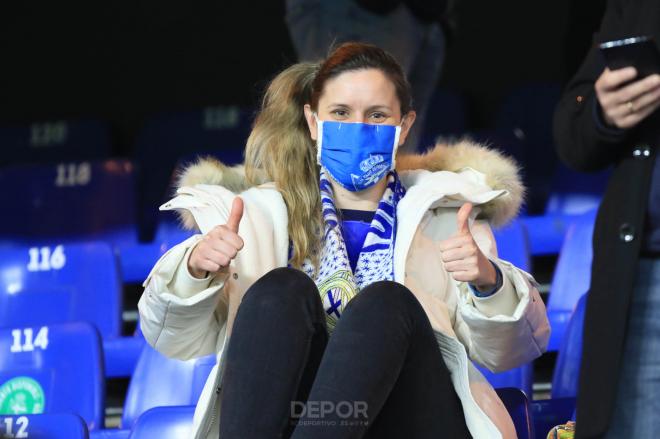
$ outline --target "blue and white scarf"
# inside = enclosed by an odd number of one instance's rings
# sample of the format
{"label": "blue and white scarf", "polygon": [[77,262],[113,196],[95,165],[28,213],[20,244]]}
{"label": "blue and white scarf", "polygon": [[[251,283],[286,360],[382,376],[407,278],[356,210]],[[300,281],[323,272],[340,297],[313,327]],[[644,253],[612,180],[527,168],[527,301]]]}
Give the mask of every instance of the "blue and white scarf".
{"label": "blue and white scarf", "polygon": [[393,261],[396,232],[396,208],[405,191],[395,171],[390,171],[387,178],[387,186],[375,213],[358,259],[355,273],[352,272],[346,247],[334,203],[332,187],[323,167],[320,174],[320,188],[324,222],[324,234],[318,269],[307,259],[303,262],[302,270],[314,280],[319,290],[326,313],[328,330],[332,331],[348,302],[363,288],[377,281],[394,279]]}

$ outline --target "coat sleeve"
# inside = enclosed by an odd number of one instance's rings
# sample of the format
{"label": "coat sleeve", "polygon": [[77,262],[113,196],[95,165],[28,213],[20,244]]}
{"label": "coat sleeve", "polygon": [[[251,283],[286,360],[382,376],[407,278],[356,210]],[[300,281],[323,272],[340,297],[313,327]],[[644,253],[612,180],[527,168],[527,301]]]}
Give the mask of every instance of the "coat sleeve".
{"label": "coat sleeve", "polygon": [[227,319],[227,300],[223,293],[223,286],[228,276],[227,272],[219,272],[214,278],[198,279],[191,276],[187,268],[187,262],[193,247],[201,240],[201,235],[195,235],[171,249],[160,258],[143,284],[144,290],[138,304],[142,332],[150,345],[166,356],[185,360],[215,353],[222,330]]}
{"label": "coat sleeve", "polygon": [[626,130],[608,129],[598,122],[601,110],[594,88],[596,81],[606,67],[596,44],[612,39],[626,37],[620,33],[624,30],[621,25],[624,8],[621,0],[610,0],[599,31],[595,34],[592,46],[575,76],[569,81],[555,110],[553,131],[558,154],[564,163],[570,167],[579,171],[593,171],[603,169],[617,162],[623,151],[622,147],[628,135]]}
{"label": "coat sleeve", "polygon": [[466,347],[471,358],[478,363],[495,372],[510,369],[531,361],[541,355],[546,349],[550,333],[550,329],[545,307],[538,291],[537,284],[531,275],[505,261],[498,258],[495,241],[489,225],[484,221],[475,221],[471,228],[472,233],[482,252],[502,270],[503,280],[502,287],[490,296],[481,298],[472,294],[467,284],[463,282],[459,283],[459,291],[458,308],[454,328],[458,337]]}

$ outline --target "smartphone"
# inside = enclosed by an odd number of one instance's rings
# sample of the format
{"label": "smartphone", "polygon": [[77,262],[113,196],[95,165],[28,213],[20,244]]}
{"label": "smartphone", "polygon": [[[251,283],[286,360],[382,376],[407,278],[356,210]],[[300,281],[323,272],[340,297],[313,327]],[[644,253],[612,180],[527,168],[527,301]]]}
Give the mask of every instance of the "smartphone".
{"label": "smartphone", "polygon": [[648,36],[641,36],[605,42],[598,46],[605,59],[605,63],[610,70],[615,70],[631,66],[636,68],[638,73],[637,80],[655,73],[660,73],[660,53],[653,38]]}

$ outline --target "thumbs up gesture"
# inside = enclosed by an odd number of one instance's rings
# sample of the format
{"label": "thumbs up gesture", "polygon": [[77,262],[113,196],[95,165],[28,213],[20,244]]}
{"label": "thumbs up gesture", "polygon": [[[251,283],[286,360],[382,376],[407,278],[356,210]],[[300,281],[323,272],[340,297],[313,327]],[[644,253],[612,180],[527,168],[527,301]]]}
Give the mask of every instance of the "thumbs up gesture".
{"label": "thumbs up gesture", "polygon": [[470,202],[462,205],[457,214],[457,220],[458,230],[454,235],[440,243],[441,256],[446,270],[456,281],[469,282],[478,289],[486,291],[493,288],[497,282],[497,274],[492,264],[478,247],[470,231],[468,222],[473,206]]}
{"label": "thumbs up gesture", "polygon": [[233,201],[230,215],[226,224],[217,226],[208,232],[199,243],[195,246],[188,260],[188,268],[190,273],[197,278],[204,278],[208,272],[215,273],[228,266],[238,253],[243,247],[244,243],[242,239],[238,234],[240,222],[242,218],[244,206],[243,201],[240,197],[236,197]]}

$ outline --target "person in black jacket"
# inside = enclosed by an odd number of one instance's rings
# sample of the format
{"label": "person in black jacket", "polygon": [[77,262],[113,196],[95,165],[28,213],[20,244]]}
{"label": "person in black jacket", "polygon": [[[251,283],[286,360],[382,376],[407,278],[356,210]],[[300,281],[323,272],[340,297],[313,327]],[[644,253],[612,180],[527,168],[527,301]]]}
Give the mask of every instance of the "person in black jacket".
{"label": "person in black jacket", "polygon": [[[660,429],[660,163],[656,160],[660,131],[660,75],[638,78],[634,67],[611,71],[607,69],[595,43],[580,68],[566,88],[555,113],[554,130],[559,155],[567,165],[577,170],[590,171],[612,167],[612,174],[597,217],[593,239],[594,257],[585,318],[583,348],[577,407],[577,438],[617,437],[654,438]],[[595,36],[594,43],[641,35],[653,36],[656,42],[660,37],[660,3],[656,0],[610,0],[600,30]]]}

